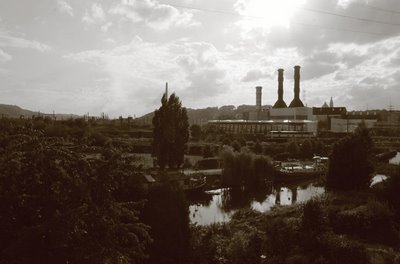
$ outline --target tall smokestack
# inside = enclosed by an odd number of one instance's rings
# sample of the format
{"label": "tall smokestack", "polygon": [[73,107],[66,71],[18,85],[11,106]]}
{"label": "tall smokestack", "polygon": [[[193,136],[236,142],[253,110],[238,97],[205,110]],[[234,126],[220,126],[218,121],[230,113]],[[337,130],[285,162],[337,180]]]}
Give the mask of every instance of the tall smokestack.
{"label": "tall smokestack", "polygon": [[261,107],[262,103],[261,104],[262,96],[262,88],[261,86],[257,86],[256,89],[256,109],[257,111],[261,111]]}
{"label": "tall smokestack", "polygon": [[165,96],[168,101],[168,82],[166,82],[165,87]]}
{"label": "tall smokestack", "polygon": [[284,70],[282,69],[278,69],[278,99],[274,105],[273,108],[286,108],[287,106],[283,99],[283,81],[284,79],[283,74]]}
{"label": "tall smokestack", "polygon": [[294,98],[290,104],[289,108],[290,107],[304,107],[304,105],[300,99],[300,66],[296,65],[294,68]]}

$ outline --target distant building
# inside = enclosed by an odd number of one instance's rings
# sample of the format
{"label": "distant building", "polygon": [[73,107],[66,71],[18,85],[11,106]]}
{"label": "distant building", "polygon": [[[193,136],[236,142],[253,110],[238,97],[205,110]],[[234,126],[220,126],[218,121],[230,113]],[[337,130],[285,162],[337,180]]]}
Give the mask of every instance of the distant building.
{"label": "distant building", "polygon": [[261,134],[268,135],[272,137],[279,135],[284,136],[296,137],[315,136],[317,129],[317,122],[308,120],[260,120],[256,121],[238,120],[210,120],[208,124],[226,132],[230,134]]}
{"label": "distant building", "polygon": [[360,125],[363,121],[367,128],[373,128],[377,121],[376,119],[363,119],[343,118],[332,118],[331,121],[331,127],[330,131],[334,133],[350,133],[354,132],[356,128]]}

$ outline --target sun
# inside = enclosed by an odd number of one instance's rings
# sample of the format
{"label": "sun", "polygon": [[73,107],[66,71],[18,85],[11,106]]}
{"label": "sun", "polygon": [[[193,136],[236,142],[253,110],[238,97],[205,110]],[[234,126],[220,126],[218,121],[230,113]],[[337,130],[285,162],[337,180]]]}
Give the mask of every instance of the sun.
{"label": "sun", "polygon": [[250,19],[259,26],[265,27],[269,28],[275,26],[280,26],[289,27],[291,18],[299,7],[304,4],[305,0],[249,0],[247,1],[239,0],[236,5],[238,10],[241,15]]}

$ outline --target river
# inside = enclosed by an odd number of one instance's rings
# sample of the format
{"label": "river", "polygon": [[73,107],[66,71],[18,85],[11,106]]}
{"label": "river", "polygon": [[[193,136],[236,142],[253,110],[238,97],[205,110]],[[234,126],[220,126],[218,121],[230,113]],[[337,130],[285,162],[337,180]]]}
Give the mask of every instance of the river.
{"label": "river", "polygon": [[226,222],[230,220],[233,213],[239,209],[250,208],[260,212],[270,211],[273,206],[278,205],[285,206],[306,201],[325,192],[324,187],[315,185],[311,180],[290,185],[276,185],[267,187],[262,190],[249,192],[241,191],[236,191],[229,189],[218,189],[203,195],[192,200],[189,209],[191,222],[201,225],[205,225],[218,222]]}
{"label": "river", "polygon": [[400,152],[397,152],[396,156],[390,159],[389,162],[390,164],[399,165],[400,165]]}
{"label": "river", "polygon": [[[285,206],[305,202],[326,192],[324,186],[318,186],[312,181],[306,181],[295,184],[287,185],[280,185],[276,184],[272,186],[267,187],[262,190],[249,192],[237,191],[236,192],[230,189],[217,189],[190,199],[190,204],[189,209],[191,222],[200,225],[206,225],[221,222],[226,222],[230,220],[232,215],[239,209],[249,208],[261,212],[269,211],[274,205]],[[371,186],[386,179],[386,176],[378,174],[371,179]]]}

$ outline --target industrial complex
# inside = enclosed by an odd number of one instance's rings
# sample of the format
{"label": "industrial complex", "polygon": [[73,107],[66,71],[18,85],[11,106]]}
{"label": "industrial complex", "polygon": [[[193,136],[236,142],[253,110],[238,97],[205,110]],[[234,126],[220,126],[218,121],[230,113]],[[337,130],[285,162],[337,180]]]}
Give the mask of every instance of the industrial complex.
{"label": "industrial complex", "polygon": [[256,86],[256,101],[255,110],[247,113],[239,120],[209,120],[207,124],[232,134],[264,134],[273,137],[309,137],[316,136],[317,132],[346,133],[353,132],[358,125],[363,121],[368,128],[383,126],[399,126],[400,116],[398,112],[393,113],[391,118],[386,116],[382,119],[381,113],[374,111],[356,111],[348,112],[345,107],[335,107],[331,97],[329,105],[325,102],[321,107],[309,107],[304,105],[300,98],[300,66],[294,66],[294,96],[288,107],[283,98],[284,88],[284,69],[278,69],[278,99],[272,107],[262,107],[262,86]]}

